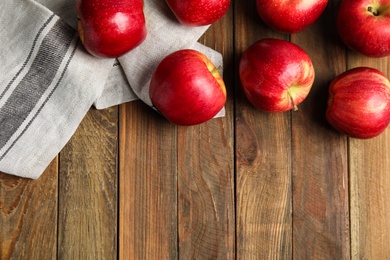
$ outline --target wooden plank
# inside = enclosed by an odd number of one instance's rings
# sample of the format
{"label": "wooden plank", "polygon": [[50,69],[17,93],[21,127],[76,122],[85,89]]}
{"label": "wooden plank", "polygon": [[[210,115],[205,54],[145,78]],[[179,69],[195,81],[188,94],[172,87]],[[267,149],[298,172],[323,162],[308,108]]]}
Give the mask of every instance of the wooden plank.
{"label": "wooden plank", "polygon": [[55,158],[38,180],[30,180],[0,173],[0,259],[56,259],[57,233],[57,205],[58,199],[57,195],[58,189],[58,165],[57,158]]}
{"label": "wooden plank", "polygon": [[[291,190],[291,136],[290,113],[268,113],[257,110],[247,100],[240,89],[239,78],[236,74],[236,82],[237,90],[235,94],[235,115],[236,183],[237,259],[291,259],[292,247]],[[234,15],[235,31],[235,64],[238,65],[242,52],[257,40],[268,37],[278,38],[287,40],[288,36],[274,31],[265,26],[256,13],[255,1],[234,1],[235,11]]]}
{"label": "wooden plank", "polygon": [[122,105],[120,111],[120,197],[119,228],[119,259],[177,259],[177,254],[177,136],[177,131],[175,127],[156,112],[138,100],[129,104]]}
{"label": "wooden plank", "polygon": [[[388,259],[390,252],[390,202],[389,198],[390,186],[390,129],[387,129],[384,133],[379,136],[372,139],[364,140],[350,138],[349,143],[350,157],[351,209],[351,231],[352,259]],[[348,59],[348,68],[362,66],[366,66],[378,69],[390,77],[390,58],[367,58],[353,52],[349,52]]]}
{"label": "wooden plank", "polygon": [[224,59],[224,80],[227,84],[228,100],[225,107],[226,111],[225,117],[214,119],[197,126],[178,128],[178,221],[179,259],[233,259],[235,254],[235,223],[234,190],[233,106],[233,67],[233,13],[230,11],[220,20],[212,25],[201,39],[200,42],[220,52]]}
{"label": "wooden plank", "polygon": [[106,110],[99,110],[91,109],[81,123],[73,137],[60,153],[59,202],[58,243],[58,258],[63,259],[114,259],[117,255],[117,190],[118,186],[117,169],[118,146],[117,142],[118,132],[118,109],[114,107]]}
{"label": "wooden plank", "polygon": [[312,59],[316,74],[314,85],[306,100],[299,106],[299,110],[292,113],[292,135],[293,189],[293,259],[350,259],[349,218],[347,138],[339,134],[330,127],[326,121],[325,114],[327,102],[329,82],[346,68],[345,48],[338,40],[335,24],[338,1],[330,1],[325,11],[317,22],[300,33],[291,35],[291,41],[304,49]]}

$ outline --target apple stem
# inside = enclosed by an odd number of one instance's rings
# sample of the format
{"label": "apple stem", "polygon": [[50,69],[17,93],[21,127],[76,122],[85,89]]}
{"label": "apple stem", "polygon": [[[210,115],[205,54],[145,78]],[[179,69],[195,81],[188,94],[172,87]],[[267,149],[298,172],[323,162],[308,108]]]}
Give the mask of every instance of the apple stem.
{"label": "apple stem", "polygon": [[378,16],[379,14],[376,9],[375,11],[372,6],[369,6],[367,10],[367,11],[371,13],[375,16]]}
{"label": "apple stem", "polygon": [[287,91],[288,94],[293,105],[293,111],[297,111],[298,110],[298,106],[296,105],[294,100],[290,92],[291,91]]}

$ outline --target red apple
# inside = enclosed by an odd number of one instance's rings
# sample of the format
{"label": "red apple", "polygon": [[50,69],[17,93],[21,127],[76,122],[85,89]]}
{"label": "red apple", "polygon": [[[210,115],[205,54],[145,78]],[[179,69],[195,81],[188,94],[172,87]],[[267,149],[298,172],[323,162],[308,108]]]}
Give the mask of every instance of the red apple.
{"label": "red apple", "polygon": [[303,49],[292,43],[283,40],[267,38],[256,42],[244,51],[241,57],[239,65],[239,74],[243,89],[246,96],[253,105],[259,109],[269,112],[284,112],[292,109],[297,110],[297,106],[305,99],[310,91],[314,81],[315,73],[311,59]]}
{"label": "red apple", "polygon": [[230,5],[230,0],[166,0],[166,2],[180,23],[189,26],[202,26],[211,24],[215,22],[224,16],[228,9]]}
{"label": "red apple", "polygon": [[327,6],[328,0],[288,0],[290,1],[282,0],[256,0],[257,11],[261,19],[270,27],[276,30],[286,33],[295,33],[303,30],[315,22],[323,12]]}
{"label": "red apple", "polygon": [[78,29],[81,40],[88,52],[97,57],[106,57],[111,58],[118,57],[128,52],[143,42],[146,36],[146,32],[145,19],[143,9],[143,0],[76,0],[76,9],[79,20],[78,25]]}
{"label": "red apple", "polygon": [[369,57],[384,57],[390,55],[390,0],[343,0],[339,8],[337,19],[337,28],[339,35],[342,40],[350,49]]}
{"label": "red apple", "polygon": [[387,77],[381,72],[375,69],[366,67],[359,67],[347,71],[337,76],[331,83],[329,87],[329,92],[328,105],[326,113],[326,117],[331,126],[340,132],[354,138],[366,139],[374,137],[382,133],[386,128],[390,122],[390,83]]}
{"label": "red apple", "polygon": [[152,103],[157,110],[171,122],[178,125],[194,125],[202,123],[214,117],[223,107],[226,101],[226,90],[224,82],[221,75],[218,70],[210,60],[201,52],[195,50],[184,49],[175,52],[167,56],[160,62],[153,75],[151,80],[149,93]]}

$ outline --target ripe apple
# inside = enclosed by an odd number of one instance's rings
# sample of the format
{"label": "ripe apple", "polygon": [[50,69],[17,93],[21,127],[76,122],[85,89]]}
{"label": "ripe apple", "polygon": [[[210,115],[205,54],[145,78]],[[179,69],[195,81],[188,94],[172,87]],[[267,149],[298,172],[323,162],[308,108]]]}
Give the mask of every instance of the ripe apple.
{"label": "ripe apple", "polygon": [[343,0],[339,8],[337,16],[337,28],[339,35],[342,40],[350,49],[369,57],[384,57],[390,55],[390,0]]}
{"label": "ripe apple", "polygon": [[143,0],[75,0],[76,10],[78,17],[78,29],[80,38],[88,52],[97,57],[102,57],[113,58],[118,57],[128,52],[143,42],[147,34],[143,9]]}
{"label": "ripe apple", "polygon": [[292,109],[297,110],[297,106],[305,99],[310,91],[314,81],[315,73],[311,59],[303,49],[292,43],[283,40],[267,38],[258,41],[253,44],[244,51],[241,57],[239,65],[239,75],[245,95],[252,104],[259,109],[269,112],[284,112]]}
{"label": "ripe apple", "polygon": [[366,67],[358,67],[347,71],[337,76],[331,83],[329,87],[328,108],[327,106],[326,117],[331,126],[340,132],[354,138],[365,139],[374,137],[382,133],[386,128],[390,122],[390,83],[387,77],[381,72],[375,69]]}
{"label": "ripe apple", "polygon": [[256,0],[256,5],[257,11],[261,19],[270,27],[281,32],[288,33],[295,33],[303,30],[315,22],[323,12],[327,6],[328,0],[288,0],[290,1],[282,0]]}
{"label": "ripe apple", "polygon": [[166,2],[180,23],[189,26],[202,26],[211,24],[215,22],[224,16],[228,9],[230,5],[230,0],[166,0]]}
{"label": "ripe apple", "polygon": [[164,116],[173,123],[179,125],[194,125],[202,123],[214,117],[223,107],[226,101],[226,88],[222,77],[219,71],[209,59],[202,53],[196,50],[184,49],[172,53],[168,55],[160,62],[152,76],[149,92],[153,106]]}

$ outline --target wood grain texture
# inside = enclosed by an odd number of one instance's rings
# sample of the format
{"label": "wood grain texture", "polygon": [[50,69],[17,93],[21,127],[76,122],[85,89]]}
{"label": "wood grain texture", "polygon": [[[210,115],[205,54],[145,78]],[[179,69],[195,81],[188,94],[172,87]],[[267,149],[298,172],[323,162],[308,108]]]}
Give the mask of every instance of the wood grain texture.
{"label": "wood grain texture", "polygon": [[238,65],[242,52],[257,40],[268,37],[288,39],[287,35],[279,34],[266,27],[257,15],[254,1],[234,1],[235,14],[235,59],[236,81],[235,124],[236,186],[236,219],[237,259],[291,259],[292,249],[291,186],[291,130],[289,113],[279,113],[273,114],[259,111],[253,107],[243,95],[238,77]]}
{"label": "wood grain texture", "polygon": [[32,180],[24,179],[0,173],[0,259],[56,259],[57,239],[57,208],[58,198],[57,194],[58,190],[58,163],[56,157],[43,174],[39,180]]}
{"label": "wood grain texture", "polygon": [[[367,140],[350,139],[349,143],[350,157],[351,208],[351,233],[352,259],[388,259],[390,252],[390,201],[388,195],[390,191],[390,157],[389,153],[390,145],[390,132],[388,128],[384,133],[377,137]],[[368,66],[377,69],[390,76],[390,58],[367,58],[352,52],[348,52],[348,68],[352,68],[360,66]]]}
{"label": "wood grain texture", "polygon": [[327,8],[318,21],[314,24],[300,33],[291,35],[291,41],[305,50],[311,58],[315,69],[315,82],[306,100],[299,106],[299,110],[292,113],[292,166],[293,172],[292,176],[293,190],[293,259],[350,259],[349,216],[347,138],[334,131],[326,122],[325,114],[327,103],[329,82],[346,68],[345,49],[339,40],[335,29],[336,12],[339,1],[329,1]]}
{"label": "wood grain texture", "polygon": [[94,109],[89,111],[69,143],[64,148],[60,154],[59,193],[59,206],[58,211],[59,215],[58,228],[58,259],[114,259],[117,255],[117,231],[118,169],[117,165],[118,151],[118,109],[114,107],[109,109],[98,111]]}
{"label": "wood grain texture", "polygon": [[[228,99],[225,109],[227,113],[225,117],[214,119],[204,124],[196,126],[178,128],[178,225],[179,259],[234,259],[235,253],[235,219],[234,196],[234,180],[233,135],[233,84],[227,84]],[[233,54],[233,31],[224,29],[232,26],[232,9],[223,18],[211,26],[200,40],[200,42],[222,53],[224,60],[224,81],[229,83],[233,82],[233,62],[232,58]]]}
{"label": "wood grain texture", "polygon": [[165,119],[155,111],[138,101],[131,104],[122,105],[120,111],[120,187],[119,244],[119,259],[176,259],[178,254],[177,249],[177,141],[177,132],[176,127]]}

